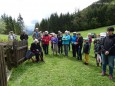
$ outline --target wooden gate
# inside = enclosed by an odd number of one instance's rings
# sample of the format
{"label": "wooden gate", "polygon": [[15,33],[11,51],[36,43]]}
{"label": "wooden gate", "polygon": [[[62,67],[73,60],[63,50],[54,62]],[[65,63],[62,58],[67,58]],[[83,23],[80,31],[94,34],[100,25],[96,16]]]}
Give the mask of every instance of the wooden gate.
{"label": "wooden gate", "polygon": [[8,64],[12,66],[17,66],[24,61],[24,57],[28,49],[28,43],[25,39],[24,41],[14,41],[13,44],[12,48],[9,48],[8,52],[7,50],[7,58],[9,63]]}

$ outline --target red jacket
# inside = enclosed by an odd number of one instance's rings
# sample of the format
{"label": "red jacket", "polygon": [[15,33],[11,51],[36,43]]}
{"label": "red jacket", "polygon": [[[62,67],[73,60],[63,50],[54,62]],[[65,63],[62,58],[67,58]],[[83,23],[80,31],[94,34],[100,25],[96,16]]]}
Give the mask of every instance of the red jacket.
{"label": "red jacket", "polygon": [[42,38],[43,45],[44,44],[48,44],[49,46],[50,36],[48,35],[44,35]]}

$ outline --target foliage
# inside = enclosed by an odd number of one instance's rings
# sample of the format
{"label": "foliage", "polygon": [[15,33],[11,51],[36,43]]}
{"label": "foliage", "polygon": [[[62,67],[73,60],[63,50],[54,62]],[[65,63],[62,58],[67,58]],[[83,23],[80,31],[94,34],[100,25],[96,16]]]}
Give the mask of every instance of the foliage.
{"label": "foliage", "polygon": [[1,18],[0,20],[0,33],[4,33],[5,27],[5,23]]}
{"label": "foliage", "polygon": [[[9,32],[9,31],[13,31],[17,34],[20,34],[22,30],[22,25],[20,24],[23,24],[19,22],[21,21],[17,21],[10,16],[9,16],[5,14],[4,13],[1,17],[1,18],[5,24],[5,29],[3,29],[3,33],[6,34],[10,33]],[[20,15],[19,14],[19,16],[20,16]]]}
{"label": "foliage", "polygon": [[115,13],[115,0],[100,0],[96,2],[84,9],[82,11],[78,10],[71,14],[68,13],[64,14],[57,15],[57,13],[50,14],[52,15],[47,19],[43,19],[40,23],[40,30],[44,31],[47,30],[50,32],[58,32],[56,31],[61,30],[63,33],[66,30],[68,30],[72,32],[74,31],[78,31],[87,30],[89,29],[101,27],[110,25],[114,25],[115,23],[115,17],[114,19]]}

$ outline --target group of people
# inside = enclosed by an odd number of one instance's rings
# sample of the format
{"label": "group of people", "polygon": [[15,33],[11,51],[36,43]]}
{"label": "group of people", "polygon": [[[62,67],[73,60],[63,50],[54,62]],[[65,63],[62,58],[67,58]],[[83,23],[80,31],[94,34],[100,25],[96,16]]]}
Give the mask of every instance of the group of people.
{"label": "group of people", "polygon": [[[85,64],[87,65],[89,60],[89,56],[91,45],[92,40],[91,35],[88,35],[88,37],[84,39],[83,38],[79,32],[77,33],[78,32],[73,32],[73,35],[71,35],[69,31],[66,30],[64,34],[60,31],[59,30],[57,34],[53,33],[50,33],[49,35],[48,31],[46,31],[42,33],[42,32],[37,29],[39,28],[35,28],[34,32],[32,36],[33,40],[38,40],[39,44],[42,48],[44,52],[45,55],[48,55],[49,51],[49,45],[51,42],[51,48],[53,56],[54,54],[59,55],[63,54],[67,57],[68,57],[69,49],[70,51],[70,46],[72,46],[72,56],[77,58],[78,60],[82,60],[82,55],[84,52],[85,56]],[[84,41],[84,46],[83,44]],[[83,47],[83,52],[82,50]]]}
{"label": "group of people", "polygon": [[[67,58],[69,53],[70,47],[72,50],[72,56],[77,58],[78,60],[82,60],[82,56],[84,53],[84,57],[85,61],[84,64],[87,65],[89,64],[89,56],[92,42],[92,38],[90,34],[85,38],[82,37],[81,33],[77,32],[73,32],[72,36],[69,31],[66,30],[64,34],[60,31],[59,30],[57,34],[53,33],[50,33],[49,35],[48,31],[43,32],[43,33],[37,28],[36,27],[33,33],[32,37],[34,41],[31,45],[30,47],[30,51],[34,54],[36,58],[36,62],[39,62],[40,60],[44,62],[43,56],[44,54],[47,55],[49,54],[49,44],[51,44],[52,55],[53,54],[59,55],[64,54]],[[99,66],[99,63],[102,67],[102,76],[105,76],[106,74],[106,66],[109,65],[109,78],[112,79],[113,79],[114,60],[115,56],[115,40],[114,29],[113,27],[109,27],[108,29],[107,27],[107,36],[105,37],[100,37],[100,35],[97,35],[97,36],[93,43],[94,43],[94,50],[96,61],[97,66]],[[20,40],[28,40],[28,36],[24,31],[20,36]],[[13,34],[13,32],[10,32],[9,37],[8,35],[9,40],[12,39],[16,39],[16,35]],[[34,61],[32,58],[31,59]]]}
{"label": "group of people", "polygon": [[108,29],[107,27],[107,36],[105,37],[101,37],[98,35],[96,39],[95,41],[94,39],[94,48],[96,60],[97,65],[98,67],[100,63],[102,67],[102,76],[105,76],[106,74],[106,66],[109,65],[109,79],[113,79],[113,73],[114,65],[115,51],[115,39],[114,28],[113,27],[109,27]]}

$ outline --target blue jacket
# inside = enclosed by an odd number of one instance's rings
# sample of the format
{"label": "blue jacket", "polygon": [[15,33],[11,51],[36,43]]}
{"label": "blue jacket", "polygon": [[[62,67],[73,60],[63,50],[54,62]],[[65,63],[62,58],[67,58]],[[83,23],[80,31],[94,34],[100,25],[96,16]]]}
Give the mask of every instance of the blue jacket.
{"label": "blue jacket", "polygon": [[69,44],[70,42],[70,35],[64,35],[62,38],[62,44]]}
{"label": "blue jacket", "polygon": [[76,44],[77,40],[78,37],[76,36],[72,36],[71,38],[71,42],[72,44]]}

